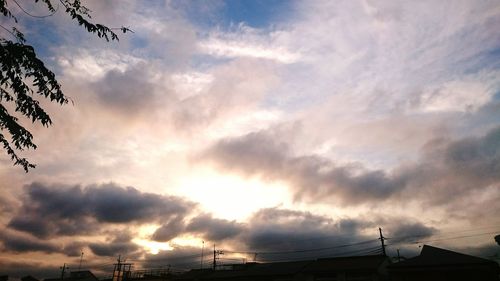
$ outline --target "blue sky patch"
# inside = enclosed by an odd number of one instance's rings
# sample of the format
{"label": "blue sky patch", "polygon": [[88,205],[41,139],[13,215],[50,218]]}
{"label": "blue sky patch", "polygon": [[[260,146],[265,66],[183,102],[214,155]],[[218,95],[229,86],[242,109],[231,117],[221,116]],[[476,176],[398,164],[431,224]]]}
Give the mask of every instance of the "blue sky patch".
{"label": "blue sky patch", "polygon": [[274,22],[285,14],[289,13],[291,9],[292,1],[278,0],[260,0],[252,1],[238,0],[236,1],[229,1],[225,2],[224,11],[224,18],[227,24],[244,22],[250,26],[258,28],[266,27],[272,22]]}

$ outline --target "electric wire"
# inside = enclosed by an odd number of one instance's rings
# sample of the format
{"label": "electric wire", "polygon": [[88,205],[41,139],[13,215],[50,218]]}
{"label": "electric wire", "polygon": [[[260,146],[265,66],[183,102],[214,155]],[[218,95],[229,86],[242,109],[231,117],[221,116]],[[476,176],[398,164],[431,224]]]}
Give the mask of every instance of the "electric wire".
{"label": "electric wire", "polygon": [[[262,257],[262,255],[273,255],[294,254],[307,253],[324,251],[355,246],[367,244],[379,241],[377,239],[373,239],[355,243],[345,244],[328,247],[295,250],[285,251],[244,251],[224,250],[223,252],[226,254],[256,254]],[[190,259],[197,259],[201,258],[201,254],[195,254],[191,255],[188,255],[176,257],[165,257],[154,259],[127,259],[131,261],[138,263],[158,263],[167,262],[174,264],[178,264],[178,262],[183,260]]]}
{"label": "electric wire", "polygon": [[296,253],[307,252],[322,251],[332,249],[341,248],[359,245],[371,243],[372,243],[379,240],[377,239],[371,239],[373,240],[368,240],[360,242],[347,244],[337,245],[329,247],[318,248],[308,249],[293,250],[287,251],[239,251],[235,250],[223,251],[226,253],[231,253],[250,254],[260,254],[258,255],[267,254],[283,254]]}
{"label": "electric wire", "polygon": [[58,4],[55,10],[49,14],[40,16],[36,15],[34,15],[30,13],[21,6],[16,0],[12,0],[20,9],[21,11],[31,17],[36,18],[45,18],[53,16],[58,10],[59,9],[59,5]]}
{"label": "electric wire", "polygon": [[[382,254],[382,248],[379,246],[364,248],[340,252],[330,250],[332,250],[370,244],[379,241],[379,239],[373,239],[364,241],[353,243],[330,246],[331,247],[312,248],[283,251],[257,251],[223,250],[223,253],[229,255],[229,257],[218,257],[219,265],[226,264],[221,261],[244,261],[248,259],[241,257],[235,257],[234,254],[257,255],[258,259],[265,262],[288,261],[295,261],[315,258],[313,259],[328,257],[340,257],[348,255],[373,255]],[[146,265],[152,266],[158,263],[164,263],[164,267],[173,265],[179,269],[199,268],[200,264],[201,253],[181,256],[173,257],[165,257],[154,259],[127,259],[140,265],[144,268],[151,268]],[[416,244],[430,242],[468,238],[499,233],[496,231],[449,237],[445,237],[434,239],[414,241],[399,241],[405,239],[423,237],[423,235],[416,235],[385,238],[393,241],[385,247],[401,244]],[[447,234],[468,232],[492,228],[497,226],[489,226],[481,228],[450,232],[446,232]],[[102,264],[87,265],[88,268],[102,268],[111,267],[115,263],[106,263]],[[212,267],[214,263],[209,260],[202,263],[203,268]],[[289,255],[286,257],[280,257],[277,255]],[[304,239],[303,241],[318,239],[315,238],[311,239]],[[319,239],[324,239],[324,236]],[[190,262],[186,260],[193,260]]]}
{"label": "electric wire", "polygon": [[[441,232],[437,234],[433,235],[429,235],[435,237],[440,237],[445,236],[448,234],[455,234],[468,232],[481,230],[495,228],[500,228],[500,225],[492,225],[490,226],[480,227],[478,228],[461,230],[457,231],[451,231]],[[384,238],[389,240],[393,239],[397,240],[401,240],[409,238],[426,237],[430,236],[426,234],[422,234],[420,235],[412,235],[396,237],[386,237]],[[497,232],[500,232],[500,230],[497,230]]]}
{"label": "electric wire", "polygon": [[[474,237],[489,235],[496,234],[500,232],[500,231],[497,231],[493,232],[479,233],[475,234],[458,236],[450,237],[444,237],[435,239],[423,240],[405,241],[405,239],[410,238],[425,237],[423,236],[410,236],[400,237],[390,238],[394,241],[389,245],[410,244],[418,244],[432,242],[442,241],[447,240],[451,240],[467,238]],[[439,237],[441,236],[436,236]]]}

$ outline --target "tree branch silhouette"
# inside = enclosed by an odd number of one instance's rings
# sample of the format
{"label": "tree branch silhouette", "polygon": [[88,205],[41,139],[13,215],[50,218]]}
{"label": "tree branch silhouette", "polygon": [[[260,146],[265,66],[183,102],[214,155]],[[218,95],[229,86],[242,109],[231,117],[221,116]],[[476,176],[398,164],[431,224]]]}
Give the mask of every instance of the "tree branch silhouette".
{"label": "tree branch silhouette", "polygon": [[[0,37],[0,143],[15,165],[22,166],[26,173],[37,165],[18,155],[19,151],[38,148],[33,141],[33,135],[20,124],[20,120],[12,114],[18,114],[34,123],[39,123],[45,127],[52,125],[52,120],[46,111],[41,107],[39,99],[46,99],[61,105],[67,104],[71,99],[63,93],[62,88],[55,75],[37,55],[34,47],[27,44],[24,34],[15,27],[19,19],[8,9],[8,0],[0,0],[0,12],[5,18],[13,20],[14,25],[10,31],[5,25],[0,25],[0,29],[6,30],[13,40],[10,40],[3,36]],[[118,35],[112,30],[119,30],[124,33],[132,32],[128,27],[110,28],[104,25],[91,22],[91,11],[78,0],[59,0],[68,15],[88,32],[94,34],[107,41],[119,40]],[[31,14],[15,0],[10,0],[25,14],[31,17],[42,19],[52,16],[59,10],[59,3],[55,9],[51,0],[35,0],[35,4],[42,3],[49,12],[47,15],[39,16]],[[14,113],[10,112],[8,108],[13,108]]]}

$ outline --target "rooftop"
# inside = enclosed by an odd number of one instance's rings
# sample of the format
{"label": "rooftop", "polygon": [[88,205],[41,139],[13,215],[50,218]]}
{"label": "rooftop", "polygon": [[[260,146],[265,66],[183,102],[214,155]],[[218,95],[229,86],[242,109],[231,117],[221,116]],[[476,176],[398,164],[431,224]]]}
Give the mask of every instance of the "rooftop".
{"label": "rooftop", "polygon": [[495,262],[485,259],[456,252],[435,247],[427,245],[424,245],[419,256],[400,262],[393,264],[388,267],[392,268],[413,267],[433,266],[454,265],[463,265],[496,264]]}

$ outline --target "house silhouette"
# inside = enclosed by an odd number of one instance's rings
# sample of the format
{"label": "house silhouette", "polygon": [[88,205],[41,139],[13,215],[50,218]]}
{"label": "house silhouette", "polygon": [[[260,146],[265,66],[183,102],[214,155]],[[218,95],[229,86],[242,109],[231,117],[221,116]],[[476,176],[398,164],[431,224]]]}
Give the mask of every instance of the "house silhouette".
{"label": "house silhouette", "polygon": [[388,266],[389,275],[393,281],[412,281],[416,280],[437,281],[445,281],[449,280],[458,281],[466,280],[495,281],[499,280],[500,268],[497,262],[489,260],[427,245],[424,245],[419,256],[402,261]]}

